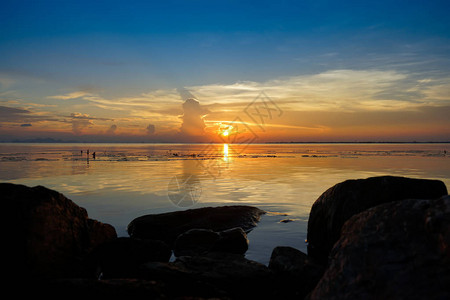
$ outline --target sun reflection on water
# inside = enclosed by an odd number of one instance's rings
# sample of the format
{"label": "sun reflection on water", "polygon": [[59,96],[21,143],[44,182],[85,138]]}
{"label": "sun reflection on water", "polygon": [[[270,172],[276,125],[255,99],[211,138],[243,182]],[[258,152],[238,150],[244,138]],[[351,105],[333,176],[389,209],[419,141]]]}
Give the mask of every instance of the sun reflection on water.
{"label": "sun reflection on water", "polygon": [[227,144],[223,144],[223,157],[224,161],[228,162],[229,158],[229,145]]}

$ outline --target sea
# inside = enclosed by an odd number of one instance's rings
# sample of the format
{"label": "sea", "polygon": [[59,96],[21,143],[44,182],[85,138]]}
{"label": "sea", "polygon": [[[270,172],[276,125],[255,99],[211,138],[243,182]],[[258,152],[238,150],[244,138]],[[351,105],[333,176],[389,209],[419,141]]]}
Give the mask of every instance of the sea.
{"label": "sea", "polygon": [[86,209],[90,218],[113,225],[119,236],[128,237],[127,226],[134,218],[145,215],[199,208],[232,205],[246,205],[255,206],[266,211],[257,226],[248,234],[249,246],[246,258],[268,265],[273,248],[277,246],[290,246],[307,253],[307,228],[310,209],[318,197],[329,188],[338,183],[346,180],[388,175],[441,180],[450,188],[450,143],[325,143],[221,144],[174,144],[38,143],[1,143],[0,148],[0,181],[32,186],[41,185],[60,192],[80,206]]}

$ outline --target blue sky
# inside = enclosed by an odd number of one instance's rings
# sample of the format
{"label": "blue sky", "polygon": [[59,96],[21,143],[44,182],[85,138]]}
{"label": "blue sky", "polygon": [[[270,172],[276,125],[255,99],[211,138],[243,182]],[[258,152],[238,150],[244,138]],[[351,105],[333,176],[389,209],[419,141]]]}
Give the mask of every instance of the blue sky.
{"label": "blue sky", "polygon": [[[17,1],[3,1],[0,15],[0,105],[21,109],[61,120],[74,113],[89,115],[92,124],[86,125],[86,129],[98,124],[104,127],[108,125],[96,122],[95,118],[104,119],[120,109],[113,106],[130,102],[121,100],[139,97],[162,90],[170,92],[178,87],[187,87],[200,93],[201,87],[232,86],[240,82],[251,82],[253,86],[267,87],[267,83],[280,82],[280,90],[294,78],[300,77],[309,82],[317,76],[339,71],[341,76],[359,76],[359,71],[371,81],[369,71],[384,79],[395,73],[396,85],[377,90],[370,98],[415,103],[420,102],[423,106],[448,107],[447,90],[443,89],[450,77],[450,2],[446,1],[58,1]],[[232,96],[218,92],[204,97],[210,105]],[[61,101],[55,96],[79,92],[75,101]],[[155,107],[159,101],[149,97],[148,107]],[[436,138],[450,138],[449,133],[440,131]],[[108,100],[109,109],[99,104],[100,100]],[[128,118],[132,117],[118,114],[113,120]],[[423,89],[417,89],[417,82],[423,85]],[[277,92],[270,97],[279,98]],[[300,90],[298,95],[307,96]],[[158,120],[147,120],[153,124]],[[324,125],[319,120],[317,126]]]}

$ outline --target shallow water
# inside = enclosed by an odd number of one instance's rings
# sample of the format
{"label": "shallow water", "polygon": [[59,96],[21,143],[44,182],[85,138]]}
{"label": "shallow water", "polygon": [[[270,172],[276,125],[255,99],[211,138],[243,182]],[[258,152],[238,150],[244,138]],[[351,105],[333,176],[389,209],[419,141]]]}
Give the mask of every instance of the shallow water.
{"label": "shallow water", "polygon": [[[310,209],[315,200],[328,188],[343,180],[385,175],[392,175],[442,180],[449,188],[450,184],[450,144],[253,144],[249,145],[203,144],[0,144],[0,179],[4,182],[11,182],[31,186],[42,185],[60,192],[87,210],[91,218],[113,225],[120,236],[127,236],[126,227],[131,220],[142,215],[202,207],[240,204],[256,206],[267,211],[256,228],[248,235],[250,245],[246,257],[267,264],[273,248],[279,245],[291,246],[306,252],[305,240]],[[90,152],[89,160],[85,152],[88,148]],[[92,158],[93,151],[97,157]]]}

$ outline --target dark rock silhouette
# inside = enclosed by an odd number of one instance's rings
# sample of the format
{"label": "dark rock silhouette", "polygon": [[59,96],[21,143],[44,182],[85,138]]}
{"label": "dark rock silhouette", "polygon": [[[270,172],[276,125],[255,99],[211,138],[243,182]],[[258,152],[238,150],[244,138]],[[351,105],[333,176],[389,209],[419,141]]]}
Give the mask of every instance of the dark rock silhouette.
{"label": "dark rock silhouette", "polygon": [[186,256],[201,255],[213,251],[225,252],[239,254],[244,254],[248,249],[249,242],[246,233],[240,228],[234,228],[219,232],[215,232],[209,229],[192,229],[178,236],[174,244],[174,256]]}
{"label": "dark rock silhouette", "polygon": [[343,227],[341,237],[335,245],[331,252],[330,266],[308,299],[450,299],[450,195],[434,200],[423,200],[411,199],[383,204],[372,208],[354,216],[347,221]]}
{"label": "dark rock silhouette", "polygon": [[226,252],[238,254],[245,254],[248,249],[249,245],[249,241],[245,232],[240,227],[236,227],[219,232],[220,238],[215,244],[212,251]]}
{"label": "dark rock silhouette", "polygon": [[130,237],[146,239],[162,240],[172,247],[177,237],[181,234],[191,229],[209,229],[217,232],[238,227],[242,228],[245,232],[249,232],[256,226],[260,219],[261,215],[265,213],[264,211],[255,207],[247,206],[223,206],[221,207],[209,207],[158,214],[147,215],[139,217],[131,221],[127,228]]}
{"label": "dark rock silhouette", "polygon": [[389,176],[382,176],[364,179],[352,180],[348,180],[337,184],[326,191],[317,199],[313,205],[309,216],[307,237],[308,245],[308,254],[317,261],[325,265],[328,259],[328,255],[335,242],[339,239],[342,226],[350,217],[367,209],[383,203],[411,198],[422,199],[433,199],[447,194],[447,189],[445,185],[442,181]]}
{"label": "dark rock silhouette", "polygon": [[275,282],[277,298],[282,299],[286,298],[289,299],[303,299],[308,293],[314,289],[321,277],[324,271],[324,267],[317,263],[304,253],[297,249],[290,247],[283,247],[279,246],[274,248],[270,259],[269,268],[275,275]]}
{"label": "dark rock silhouette", "polygon": [[168,262],[172,254],[171,249],[162,241],[134,239],[134,238],[121,237],[116,239],[106,242],[96,247],[85,259],[86,268],[88,277],[107,279],[116,278],[133,278],[137,277],[140,268],[142,264],[153,261]]}
{"label": "dark rock silhouette", "polygon": [[220,238],[219,234],[209,229],[191,229],[184,233],[180,234],[177,238],[174,243],[174,255],[178,257],[179,256],[187,256],[200,255],[210,251],[214,245]]}
{"label": "dark rock silhouette", "polygon": [[35,277],[69,277],[78,276],[81,271],[81,261],[86,254],[99,244],[117,237],[114,227],[88,218],[86,210],[80,207],[60,193],[41,186],[31,187],[7,183],[0,183],[0,193],[2,198],[4,213],[3,219],[9,227],[6,234],[8,258],[14,262],[9,272],[16,275],[20,278]]}
{"label": "dark rock silhouette", "polygon": [[[89,218],[86,211],[58,192],[40,186],[31,188],[22,185],[0,184],[0,191],[5,208],[7,261],[12,263],[12,267],[3,268],[8,277],[6,290],[13,289],[15,296],[26,295],[32,290],[34,295],[86,297],[145,297],[151,299],[383,299],[450,299],[450,200],[445,185],[439,181],[387,176],[346,181],[329,188],[313,205],[308,226],[309,255],[291,247],[275,247],[268,266],[246,259],[244,255],[248,247],[247,233],[255,227],[264,211],[252,206],[235,206],[211,207],[144,216],[134,219],[128,226],[129,237],[118,238],[113,227]],[[331,244],[330,261],[326,263],[328,244]],[[176,255],[175,260],[170,260],[173,248]]]}
{"label": "dark rock silhouette", "polygon": [[274,279],[273,274],[268,267],[260,263],[246,259],[243,255],[228,253],[214,252],[210,252],[204,255],[194,256],[185,256],[177,258],[174,262],[166,263],[147,263],[142,269],[141,279],[161,281],[175,286],[172,297],[191,297],[197,299],[196,297],[207,298],[232,299],[273,299],[274,292]]}

